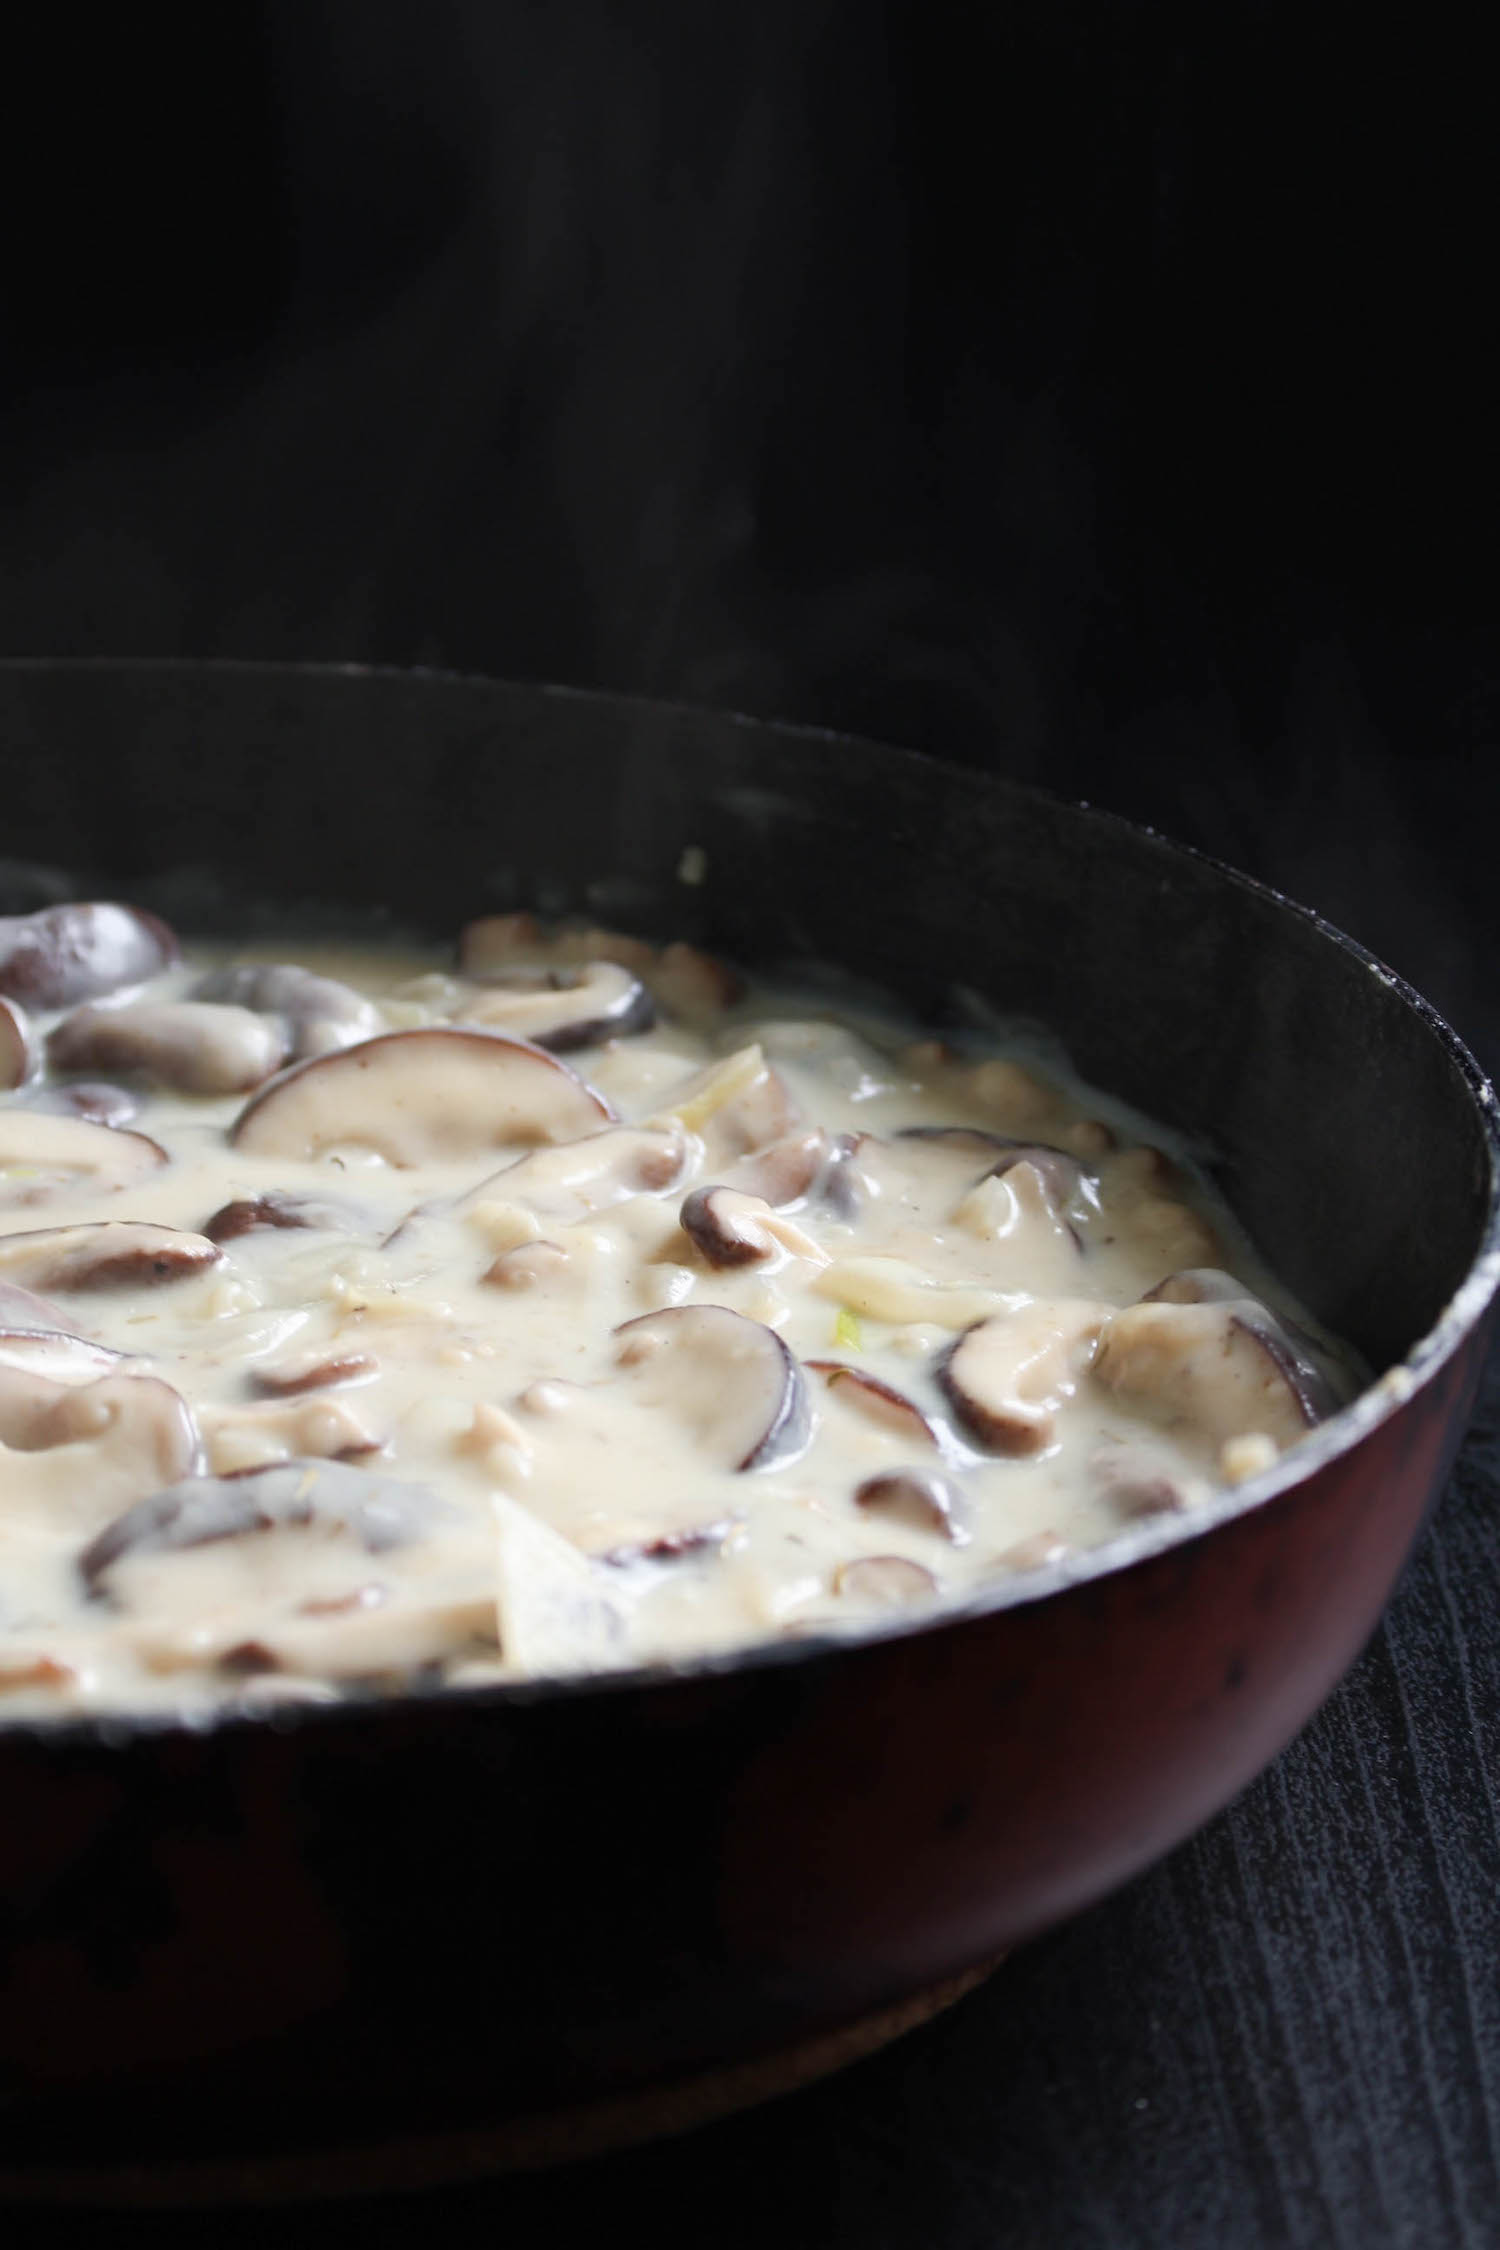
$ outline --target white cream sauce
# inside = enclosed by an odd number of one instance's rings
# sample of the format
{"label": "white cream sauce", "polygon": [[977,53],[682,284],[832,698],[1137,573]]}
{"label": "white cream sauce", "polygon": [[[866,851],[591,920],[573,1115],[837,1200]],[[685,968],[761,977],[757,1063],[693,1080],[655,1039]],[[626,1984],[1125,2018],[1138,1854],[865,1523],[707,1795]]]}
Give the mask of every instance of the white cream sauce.
{"label": "white cream sauce", "polygon": [[[471,932],[463,977],[414,956],[302,948],[301,964],[365,997],[334,1030],[292,1010],[187,999],[211,966],[273,956],[214,951],[100,1000],[52,1049],[72,1061],[135,1026],[155,1045],[126,1126],[85,1126],[34,1108],[44,1072],[0,1098],[0,1717],[337,1694],[432,1674],[460,1683],[611,1668],[864,1622],[898,1604],[933,1607],[1257,1472],[1352,1386],[1348,1362],[1287,1303],[1199,1179],[1009,1054],[959,1055],[870,1021],[833,1021],[761,990],[734,996],[721,970],[686,949],[539,933],[515,917]],[[509,1043],[586,1000],[628,1027],[557,1059]],[[213,1034],[235,1091],[184,1093],[143,1081]],[[155,1238],[53,1233],[108,1223],[172,1229],[164,1277],[133,1280]],[[215,1215],[271,1196],[306,1223],[230,1231]],[[596,964],[563,993],[503,981],[526,964]],[[1221,1280],[1168,1291],[1197,1301],[1139,1303],[1171,1276],[1204,1268]],[[637,977],[656,992],[655,1028],[629,1031],[628,1012]],[[33,1011],[31,1052],[82,1011]],[[167,1529],[141,1511],[164,1488]],[[254,1082],[298,1047],[313,1058]]]}

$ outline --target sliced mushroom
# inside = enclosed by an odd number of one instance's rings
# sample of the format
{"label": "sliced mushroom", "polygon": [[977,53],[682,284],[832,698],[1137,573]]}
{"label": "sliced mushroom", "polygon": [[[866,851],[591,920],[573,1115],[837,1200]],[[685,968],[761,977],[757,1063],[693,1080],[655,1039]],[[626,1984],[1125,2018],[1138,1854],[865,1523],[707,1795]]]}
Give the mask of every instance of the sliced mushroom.
{"label": "sliced mushroom", "polygon": [[1021,1143],[1002,1153],[990,1167],[986,1177],[1004,1179],[1020,1166],[1035,1175],[1052,1210],[1079,1240],[1079,1227],[1099,1215],[1099,1184],[1097,1174],[1068,1152],[1045,1144]]}
{"label": "sliced mushroom", "polygon": [[719,1547],[735,1528],[738,1517],[720,1516],[706,1522],[685,1526],[644,1540],[622,1544],[599,1552],[594,1559],[615,1567],[630,1567],[643,1562],[671,1562]]}
{"label": "sliced mushroom", "polygon": [[139,1180],[167,1161],[165,1150],[144,1135],[89,1123],[79,1118],[45,1114],[19,1107],[0,1109],[0,1208],[40,1204],[81,1188],[93,1193],[115,1192]]}
{"label": "sliced mushroom", "polygon": [[1045,1528],[1023,1537],[997,1553],[994,1559],[998,1565],[1016,1573],[1031,1571],[1051,1566],[1062,1560],[1070,1551],[1070,1543],[1052,1528]]}
{"label": "sliced mushroom", "polygon": [[433,1027],[395,1032],[293,1066],[252,1098],[230,1131],[240,1149],[264,1155],[311,1159],[325,1148],[349,1145],[371,1148],[397,1168],[473,1156],[496,1147],[573,1139],[615,1119],[606,1101],[563,1063],[539,1047],[479,1029]]}
{"label": "sliced mushroom", "polygon": [[457,1012],[458,1020],[513,1032],[556,1054],[650,1031],[655,1021],[655,1010],[650,991],[629,970],[613,962],[598,959],[583,966],[500,970],[479,993],[466,996]]}
{"label": "sliced mushroom", "polygon": [[820,1200],[831,1216],[842,1223],[854,1223],[870,1194],[871,1183],[859,1166],[860,1150],[870,1143],[870,1135],[844,1133],[836,1136],[820,1185]]}
{"label": "sliced mushroom", "polygon": [[[1033,1288],[1069,1287],[1084,1240],[1057,1175],[1024,1157],[987,1174],[965,1193],[952,1212],[954,1223],[987,1244],[1006,1245],[1014,1260],[1027,1259],[1027,1278]],[[1071,1208],[1083,1213],[1080,1202]]]}
{"label": "sliced mushroom", "polygon": [[867,1477],[854,1492],[856,1506],[906,1524],[915,1529],[935,1533],[955,1544],[965,1544],[969,1537],[964,1503],[958,1491],[947,1479],[926,1468],[902,1468]]}
{"label": "sliced mushroom", "polygon": [[1042,1451],[1055,1440],[1057,1412],[1072,1396],[1093,1358],[1098,1340],[1114,1308],[1082,1299],[1036,1300],[1005,1317],[982,1320],[960,1337],[939,1365],[938,1380],[964,1427],[987,1449],[1020,1457]]}
{"label": "sliced mushroom", "polygon": [[316,1347],[277,1362],[253,1368],[250,1379],[258,1390],[279,1397],[367,1381],[379,1372],[379,1361],[364,1351]]}
{"label": "sliced mushroom", "polygon": [[368,1555],[378,1555],[420,1540],[451,1517],[452,1511],[425,1488],[328,1459],[279,1464],[232,1476],[188,1477],[151,1492],[99,1531],[79,1559],[80,1573],[90,1593],[108,1592],[111,1575],[128,1556],[169,1553],[282,1529],[319,1529],[346,1534]]}
{"label": "sliced mushroom", "polygon": [[0,1384],[15,1390],[15,1381],[35,1375],[55,1384],[83,1384],[122,1370],[127,1365],[127,1355],[91,1341],[59,1327],[49,1329],[9,1326],[0,1327]]}
{"label": "sliced mushroom", "polygon": [[680,1222],[684,1231],[709,1264],[716,1269],[730,1269],[769,1260],[784,1252],[822,1266],[829,1260],[819,1244],[792,1220],[773,1210],[765,1200],[714,1184],[691,1192],[681,1207]]}
{"label": "sliced mushroom", "polygon": [[48,1058],[54,1070],[120,1072],[149,1085],[205,1096],[244,1091],[262,1083],[287,1060],[289,1046],[278,1025],[245,1009],[196,1000],[82,1005],[53,1031],[48,1040]]}
{"label": "sliced mushroom", "polygon": [[0,919],[0,993],[43,1010],[62,1008],[146,981],[171,964],[177,955],[176,939],[166,925],[148,913],[112,902],[68,902],[21,917]]}
{"label": "sliced mushroom", "polygon": [[511,1290],[529,1290],[559,1278],[569,1270],[571,1260],[566,1249],[554,1242],[540,1239],[516,1245],[501,1253],[480,1277],[485,1283]]}
{"label": "sliced mushroom", "polygon": [[807,1368],[822,1375],[830,1391],[870,1422],[910,1442],[933,1447],[939,1444],[938,1432],[918,1407],[902,1392],[872,1374],[842,1362],[819,1359],[804,1362]]}
{"label": "sliced mushroom", "polygon": [[933,1573],[920,1564],[907,1558],[893,1555],[864,1557],[841,1565],[835,1576],[834,1591],[841,1596],[852,1597],[880,1608],[904,1608],[933,1597],[939,1590]]}
{"label": "sliced mushroom", "polygon": [[290,1459],[354,1460],[379,1450],[384,1441],[345,1400],[317,1393],[281,1397],[253,1406],[204,1407],[199,1414],[209,1470],[218,1475],[239,1475]]}
{"label": "sliced mushroom", "polygon": [[1119,1514],[1133,1519],[1183,1511],[1195,1496],[1177,1461],[1139,1445],[1115,1442],[1101,1447],[1088,1461],[1089,1476]]}
{"label": "sliced mushroom", "polygon": [[1153,1195],[1178,1195],[1187,1183],[1181,1166],[1158,1147],[1150,1144],[1135,1144],[1119,1152],[1110,1166],[1110,1182],[1112,1189],[1134,1189]]}
{"label": "sliced mushroom", "polygon": [[618,1364],[629,1373],[632,1389],[643,1404],[669,1412],[677,1425],[693,1432],[713,1459],[740,1472],[780,1466],[804,1449],[811,1432],[811,1413],[799,1365],[775,1331],[722,1306],[676,1306],[631,1320],[616,1330]]}
{"label": "sliced mushroom", "polygon": [[787,1209],[808,1199],[833,1159],[833,1145],[821,1127],[790,1134],[745,1157],[725,1174],[725,1186],[759,1198],[777,1210]]}
{"label": "sliced mushroom", "polygon": [[194,989],[194,1000],[229,1003],[284,1026],[285,1052],[298,1062],[332,1052],[378,1034],[382,1020],[374,1004],[348,985],[291,963],[250,963],[222,967],[202,979]]}
{"label": "sliced mushroom", "polygon": [[1237,1277],[1222,1269],[1214,1268],[1182,1269],[1168,1276],[1145,1294],[1142,1302],[1163,1302],[1181,1304],[1220,1303],[1233,1300],[1246,1300],[1251,1295]]}
{"label": "sliced mushroom", "polygon": [[53,1333],[68,1330],[68,1319],[60,1307],[32,1292],[0,1279],[0,1325],[7,1333],[44,1331]]}
{"label": "sliced mushroom", "polygon": [[76,1082],[35,1087],[25,1096],[26,1106],[35,1110],[73,1117],[100,1126],[117,1128],[127,1125],[139,1113],[140,1101],[134,1093],[114,1084],[99,1082]]}
{"label": "sliced mushroom", "polygon": [[198,1436],[192,1416],[176,1392],[155,1377],[114,1373],[79,1382],[75,1368],[60,1381],[35,1370],[9,1371],[0,1387],[0,1515],[22,1514],[45,1532],[66,1525],[87,1533],[142,1493],[190,1472],[198,1463]]}
{"label": "sliced mushroom", "polygon": [[710,1186],[694,1190],[684,1201],[679,1215],[682,1228],[710,1265],[723,1270],[764,1261],[776,1255],[777,1244],[757,1220],[756,1213],[769,1213],[769,1206],[757,1199],[723,1187]]}
{"label": "sliced mushroom", "polygon": [[569,927],[547,933],[529,911],[480,918],[463,927],[458,943],[458,964],[461,975],[481,979],[517,964],[575,964],[599,960],[612,961],[642,976],[655,965],[657,949],[647,941],[602,929]]}
{"label": "sliced mushroom", "polygon": [[976,1186],[985,1180],[1004,1178],[1018,1166],[1028,1167],[1058,1220],[1067,1224],[1078,1240],[1078,1226],[1098,1214],[1098,1177],[1070,1152],[1049,1143],[1021,1140],[965,1125],[903,1128],[896,1138],[990,1159]]}
{"label": "sliced mushroom", "polygon": [[1019,1150],[1026,1145],[1013,1137],[972,1125],[945,1124],[903,1127],[896,1134],[896,1139],[936,1144],[963,1154],[987,1159]]}
{"label": "sliced mushroom", "polygon": [[648,972],[655,991],[663,1006],[673,1015],[695,1025],[704,1025],[742,998],[745,987],[741,976],[724,961],[680,940],[667,944]]}
{"label": "sliced mushroom", "polygon": [[1319,1364],[1311,1338],[1300,1327],[1273,1312],[1234,1275],[1217,1267],[1179,1270],[1147,1293],[1142,1301],[1181,1304],[1233,1303],[1238,1319],[1258,1332],[1293,1388],[1309,1421],[1322,1420],[1337,1411],[1341,1402],[1335,1386]]}
{"label": "sliced mushroom", "polygon": [[[287,1464],[227,1479],[194,1479],[157,1494],[116,1521],[88,1547],[79,1564],[88,1590],[123,1615],[118,1631],[151,1669],[166,1672],[213,1663],[236,1675],[276,1670],[344,1678],[402,1676],[475,1645],[494,1643],[494,1607],[489,1585],[487,1528],[467,1528],[425,1489],[322,1461]],[[400,1576],[382,1577],[377,1558],[402,1550]]]}
{"label": "sliced mushroom", "polygon": [[30,1072],[34,1055],[34,1043],[29,1020],[17,1003],[0,994],[0,1092],[22,1086]]}
{"label": "sliced mushroom", "polygon": [[0,1236],[0,1274],[25,1287],[63,1292],[155,1287],[187,1279],[221,1262],[223,1252],[202,1235],[148,1222],[127,1220],[85,1223]]}
{"label": "sliced mushroom", "polygon": [[1055,1090],[1027,1067],[1005,1058],[993,1058],[966,1066],[963,1076],[967,1092],[976,1105],[1022,1135],[1032,1134],[1052,1123],[1059,1106]]}
{"label": "sliced mushroom", "polygon": [[1325,1412],[1296,1355],[1266,1321],[1265,1309],[1252,1299],[1239,1302],[1143,1302],[1116,1313],[1101,1336],[1094,1372],[1115,1395],[1196,1427],[1217,1444],[1244,1433],[1263,1433],[1283,1448],[1297,1441]]}
{"label": "sliced mushroom", "polygon": [[298,1230],[355,1233],[365,1232],[373,1223],[371,1216],[358,1207],[332,1199],[269,1190],[260,1196],[237,1199],[223,1206],[206,1221],[201,1232],[210,1240],[220,1244],[255,1232],[279,1230]]}

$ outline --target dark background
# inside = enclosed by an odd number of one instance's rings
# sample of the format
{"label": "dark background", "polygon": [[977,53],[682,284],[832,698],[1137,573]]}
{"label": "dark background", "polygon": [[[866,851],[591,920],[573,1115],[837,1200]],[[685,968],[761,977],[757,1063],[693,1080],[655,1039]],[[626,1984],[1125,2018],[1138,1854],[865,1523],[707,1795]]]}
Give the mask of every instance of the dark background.
{"label": "dark background", "polygon": [[[55,8],[7,44],[0,79],[0,653],[325,657],[443,665],[731,704],[905,740],[1147,817],[1320,905],[1428,989],[1493,1064],[1500,1056],[1492,978],[1500,649],[1495,636],[1494,140],[1487,73],[1437,13],[1399,20],[1333,1],[1227,0],[1215,9],[1092,0],[957,11],[903,0],[763,0],[751,10],[625,0],[229,0],[188,14]],[[728,2184],[723,2242],[1094,2245],[1500,2243],[1500,1690],[1493,1462],[1474,1449],[1395,1612],[1349,1689],[1243,1804],[1126,1897],[1034,1949],[943,2028],[792,2108],[569,2181],[406,2212],[416,2231],[654,2213],[666,2244],[714,2238],[702,2195]]]}

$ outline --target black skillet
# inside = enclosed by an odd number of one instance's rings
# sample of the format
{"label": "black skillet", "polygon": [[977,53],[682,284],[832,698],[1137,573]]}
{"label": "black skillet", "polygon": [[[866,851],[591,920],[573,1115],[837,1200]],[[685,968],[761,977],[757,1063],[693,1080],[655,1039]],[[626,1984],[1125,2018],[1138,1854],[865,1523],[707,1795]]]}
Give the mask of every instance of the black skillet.
{"label": "black skillet", "polygon": [[[1453,1454],[1471,1403],[1496,1276],[1494,1099],[1464,1049],[1417,997],[1345,939],[1269,892],[1121,821],[886,748],[724,716],[444,676],[280,667],[39,663],[0,666],[9,860],[64,869],[83,892],[145,898],[187,931],[271,901],[286,923],[451,932],[465,916],[524,903],[695,940],[746,962],[837,961],[941,1023],[960,982],[1060,1033],[1081,1073],[1213,1149],[1225,1191],[1286,1283],[1392,1379],[1199,1522],[1142,1528],[1077,1566],[999,1588],[958,1615],[848,1647],[807,1642],[600,1683],[438,1694],[216,1722],[0,1725],[0,2186],[38,2195],[375,2183],[595,2140],[692,2111],[695,2085],[759,2090],[758,2057],[837,2053],[839,2031],[918,1997],[1092,1899],[1168,1848],[1241,1787],[1313,1711],[1366,1639]],[[0,912],[38,903],[34,877],[0,872]],[[704,854],[706,881],[681,880],[686,846]]]}

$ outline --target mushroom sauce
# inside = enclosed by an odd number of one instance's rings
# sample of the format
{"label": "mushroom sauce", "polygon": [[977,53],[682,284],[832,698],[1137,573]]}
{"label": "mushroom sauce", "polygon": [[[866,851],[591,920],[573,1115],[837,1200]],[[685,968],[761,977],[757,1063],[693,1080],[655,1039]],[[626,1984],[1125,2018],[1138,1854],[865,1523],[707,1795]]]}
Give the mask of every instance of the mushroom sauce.
{"label": "mushroom sauce", "polygon": [[0,1715],[331,1698],[440,1678],[456,1684],[611,1669],[919,1612],[1106,1539],[1140,1516],[1186,1510],[1270,1464],[1358,1385],[1353,1361],[1287,1303],[1199,1178],[1120,1111],[1005,1051],[957,1051],[847,1009],[831,1014],[753,988],[698,951],[502,916],[469,925],[453,972],[414,956],[307,948],[297,964],[209,946],[185,963],[165,926],[124,906],[66,905],[0,924],[0,1461]]}

